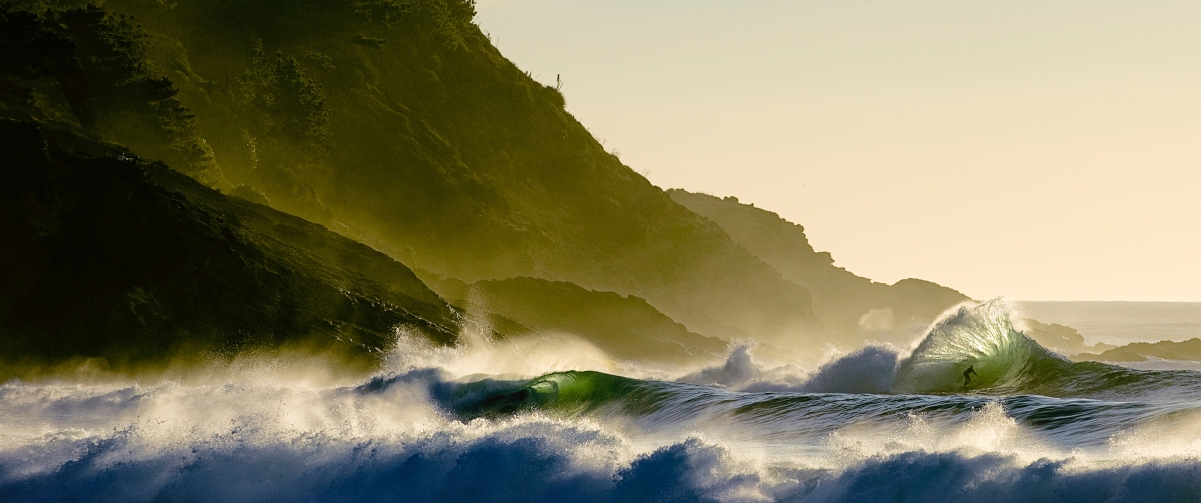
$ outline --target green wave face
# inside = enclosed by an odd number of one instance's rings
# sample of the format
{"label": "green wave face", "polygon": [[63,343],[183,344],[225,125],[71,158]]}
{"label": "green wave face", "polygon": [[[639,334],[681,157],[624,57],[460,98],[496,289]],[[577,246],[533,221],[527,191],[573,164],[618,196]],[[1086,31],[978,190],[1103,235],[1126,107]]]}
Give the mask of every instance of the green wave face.
{"label": "green wave face", "polygon": [[[893,391],[897,393],[940,393],[987,389],[995,391],[1008,390],[1018,392],[1035,381],[1036,376],[1068,371],[1073,363],[1045,349],[1013,327],[1008,307],[999,299],[975,305],[962,305],[949,312],[933,324],[929,333],[908,358],[902,361],[894,378]],[[971,382],[965,387],[963,373],[971,365],[977,373],[971,376]]]}
{"label": "green wave face", "polygon": [[[973,305],[962,305],[944,315],[909,356],[899,362],[892,376],[891,395],[987,395],[1005,397],[1036,395],[1069,399],[1082,398],[1123,401],[1130,398],[1150,401],[1177,400],[1183,397],[1201,400],[1201,373],[1186,371],[1145,371],[1092,362],[1074,363],[1042,347],[1013,326],[1008,305],[996,300]],[[591,371],[565,371],[522,380],[483,379],[473,382],[440,383],[434,393],[440,403],[461,419],[493,418],[520,412],[537,410],[566,416],[617,413],[637,417],[655,417],[671,422],[684,419],[729,414],[754,416],[796,412],[813,406],[818,396],[851,395],[807,392],[805,387],[766,393],[745,393],[678,382],[646,381]],[[888,414],[896,402],[878,395],[864,395],[853,401],[859,413],[873,404],[884,406],[880,414]],[[967,387],[963,382],[963,371],[972,365],[976,371]],[[833,398],[830,407],[846,400]],[[873,367],[863,371],[884,371]]]}
{"label": "green wave face", "polygon": [[[980,393],[994,395],[1036,394],[1057,397],[1117,398],[1138,396],[1146,399],[1162,390],[1173,395],[1184,393],[1191,396],[1201,392],[1201,374],[1187,371],[1144,371],[1094,362],[1073,362],[1040,346],[1013,326],[1009,307],[999,299],[973,305],[962,305],[950,311],[933,324],[926,338],[898,366],[892,388],[892,393]],[[976,372],[968,385],[964,386],[963,371],[973,365]]]}
{"label": "green wave face", "polygon": [[458,385],[447,393],[444,400],[458,416],[469,419],[480,417],[490,418],[530,410],[543,410],[566,414],[580,414],[627,398],[639,388],[647,388],[648,382],[592,371],[567,371],[548,374],[533,379],[509,381],[489,379]]}

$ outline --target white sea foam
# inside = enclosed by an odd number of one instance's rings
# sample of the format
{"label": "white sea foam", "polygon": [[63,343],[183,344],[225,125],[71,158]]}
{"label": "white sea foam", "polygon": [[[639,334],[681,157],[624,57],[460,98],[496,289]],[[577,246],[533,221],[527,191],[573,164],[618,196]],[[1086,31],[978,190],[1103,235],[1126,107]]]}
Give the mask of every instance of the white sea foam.
{"label": "white sea foam", "polygon": [[[1115,496],[1117,501],[1166,501],[1186,489],[1196,489],[1196,450],[1156,456],[1152,447],[1122,462],[1096,460],[1046,446],[994,404],[986,405],[955,426],[936,425],[916,415],[888,425],[851,424],[830,435],[817,456],[767,460],[744,444],[719,442],[720,432],[695,432],[672,439],[643,437],[603,418],[563,419],[530,412],[499,420],[456,421],[429,399],[421,385],[393,386],[378,394],[358,394],[347,388],[292,385],[274,379],[197,385],[176,382],[98,386],[8,383],[0,389],[6,408],[0,424],[0,494],[6,501],[50,501],[88,495],[111,501],[188,500],[259,501],[396,499],[402,501],[856,501],[903,492],[949,502],[942,494],[992,501],[1021,496],[1029,483],[1040,482],[1066,500],[1100,480],[1107,481],[1108,492],[1084,491],[1076,501],[1086,501],[1093,495]],[[1123,445],[1164,444],[1135,432],[1114,441]],[[1166,492],[1147,492],[1139,480],[1166,484]]]}
{"label": "white sea foam", "polygon": [[[1186,501],[1201,494],[1201,446],[1195,434],[1201,411],[1179,404],[1136,405],[1088,400],[890,395],[809,395],[804,393],[880,393],[891,382],[905,352],[879,345],[835,356],[815,369],[759,364],[751,347],[736,348],[724,365],[686,374],[682,380],[721,387],[717,389],[667,382],[630,381],[642,391],[579,415],[531,408],[469,421],[434,391],[492,375],[530,376],[594,363],[617,375],[624,370],[583,347],[562,343],[526,346],[478,339],[459,348],[434,347],[403,333],[378,380],[331,371],[314,362],[246,358],[170,379],[10,381],[0,387],[0,501],[106,500],[113,501],[846,501]],[[1057,416],[1069,422],[1041,426]]]}

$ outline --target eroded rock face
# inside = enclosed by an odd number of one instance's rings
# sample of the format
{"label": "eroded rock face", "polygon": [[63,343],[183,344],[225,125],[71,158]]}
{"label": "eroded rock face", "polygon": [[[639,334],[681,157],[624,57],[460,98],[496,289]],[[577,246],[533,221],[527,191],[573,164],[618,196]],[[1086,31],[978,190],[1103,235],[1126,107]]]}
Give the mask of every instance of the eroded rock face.
{"label": "eroded rock face", "polygon": [[188,349],[223,351],[296,344],[319,347],[370,360],[391,340],[394,326],[413,326],[440,343],[452,342],[457,330],[457,313],[401,264],[380,253],[309,222],[241,199],[228,197],[160,164],[141,162],[119,148],[25,122],[0,121],[0,177],[0,296],[0,358],[10,361],[29,360],[51,362],[79,356],[107,358],[115,363],[162,359]]}

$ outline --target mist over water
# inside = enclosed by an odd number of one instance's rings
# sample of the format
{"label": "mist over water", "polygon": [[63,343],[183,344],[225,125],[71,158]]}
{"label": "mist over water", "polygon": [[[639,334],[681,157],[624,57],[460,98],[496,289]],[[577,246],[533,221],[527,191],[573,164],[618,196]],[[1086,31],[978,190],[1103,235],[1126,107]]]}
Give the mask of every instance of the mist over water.
{"label": "mist over water", "polygon": [[1020,301],[1014,303],[1023,315],[1040,320],[1068,325],[1079,330],[1089,344],[1098,342],[1119,345],[1135,342],[1181,341],[1201,336],[1201,302],[1042,302]]}
{"label": "mist over water", "polygon": [[[371,376],[350,376],[323,368],[319,361],[253,357],[171,378],[11,381],[0,386],[0,499],[7,501],[113,500],[134,501],[345,501],[373,499],[404,501],[1157,501],[1195,501],[1200,495],[1201,376],[1191,371],[1140,371],[1096,363],[1073,363],[1047,351],[1013,328],[1007,305],[994,301],[951,309],[910,349],[880,345],[834,356],[815,368],[763,364],[753,344],[734,348],[726,361],[701,369],[649,369],[613,361],[587,343],[563,334],[508,341],[487,341],[477,327],[459,348],[434,347],[415,334],[400,333],[383,369]],[[980,373],[966,388],[959,373],[970,364]]]}

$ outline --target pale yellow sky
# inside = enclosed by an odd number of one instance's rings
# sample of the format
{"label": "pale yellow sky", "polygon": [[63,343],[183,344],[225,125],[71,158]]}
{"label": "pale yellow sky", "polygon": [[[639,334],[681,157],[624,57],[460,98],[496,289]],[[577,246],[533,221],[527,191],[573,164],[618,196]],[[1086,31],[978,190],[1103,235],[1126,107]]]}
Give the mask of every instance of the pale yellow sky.
{"label": "pale yellow sky", "polygon": [[656,185],[739,197],[805,226],[814,247],[833,253],[837,265],[882,282],[916,276],[952,286],[977,299],[1001,295],[1023,300],[1201,300],[1201,4],[1195,1],[836,1],[482,0],[477,21],[507,57],[548,84],[562,74],[568,110]]}

